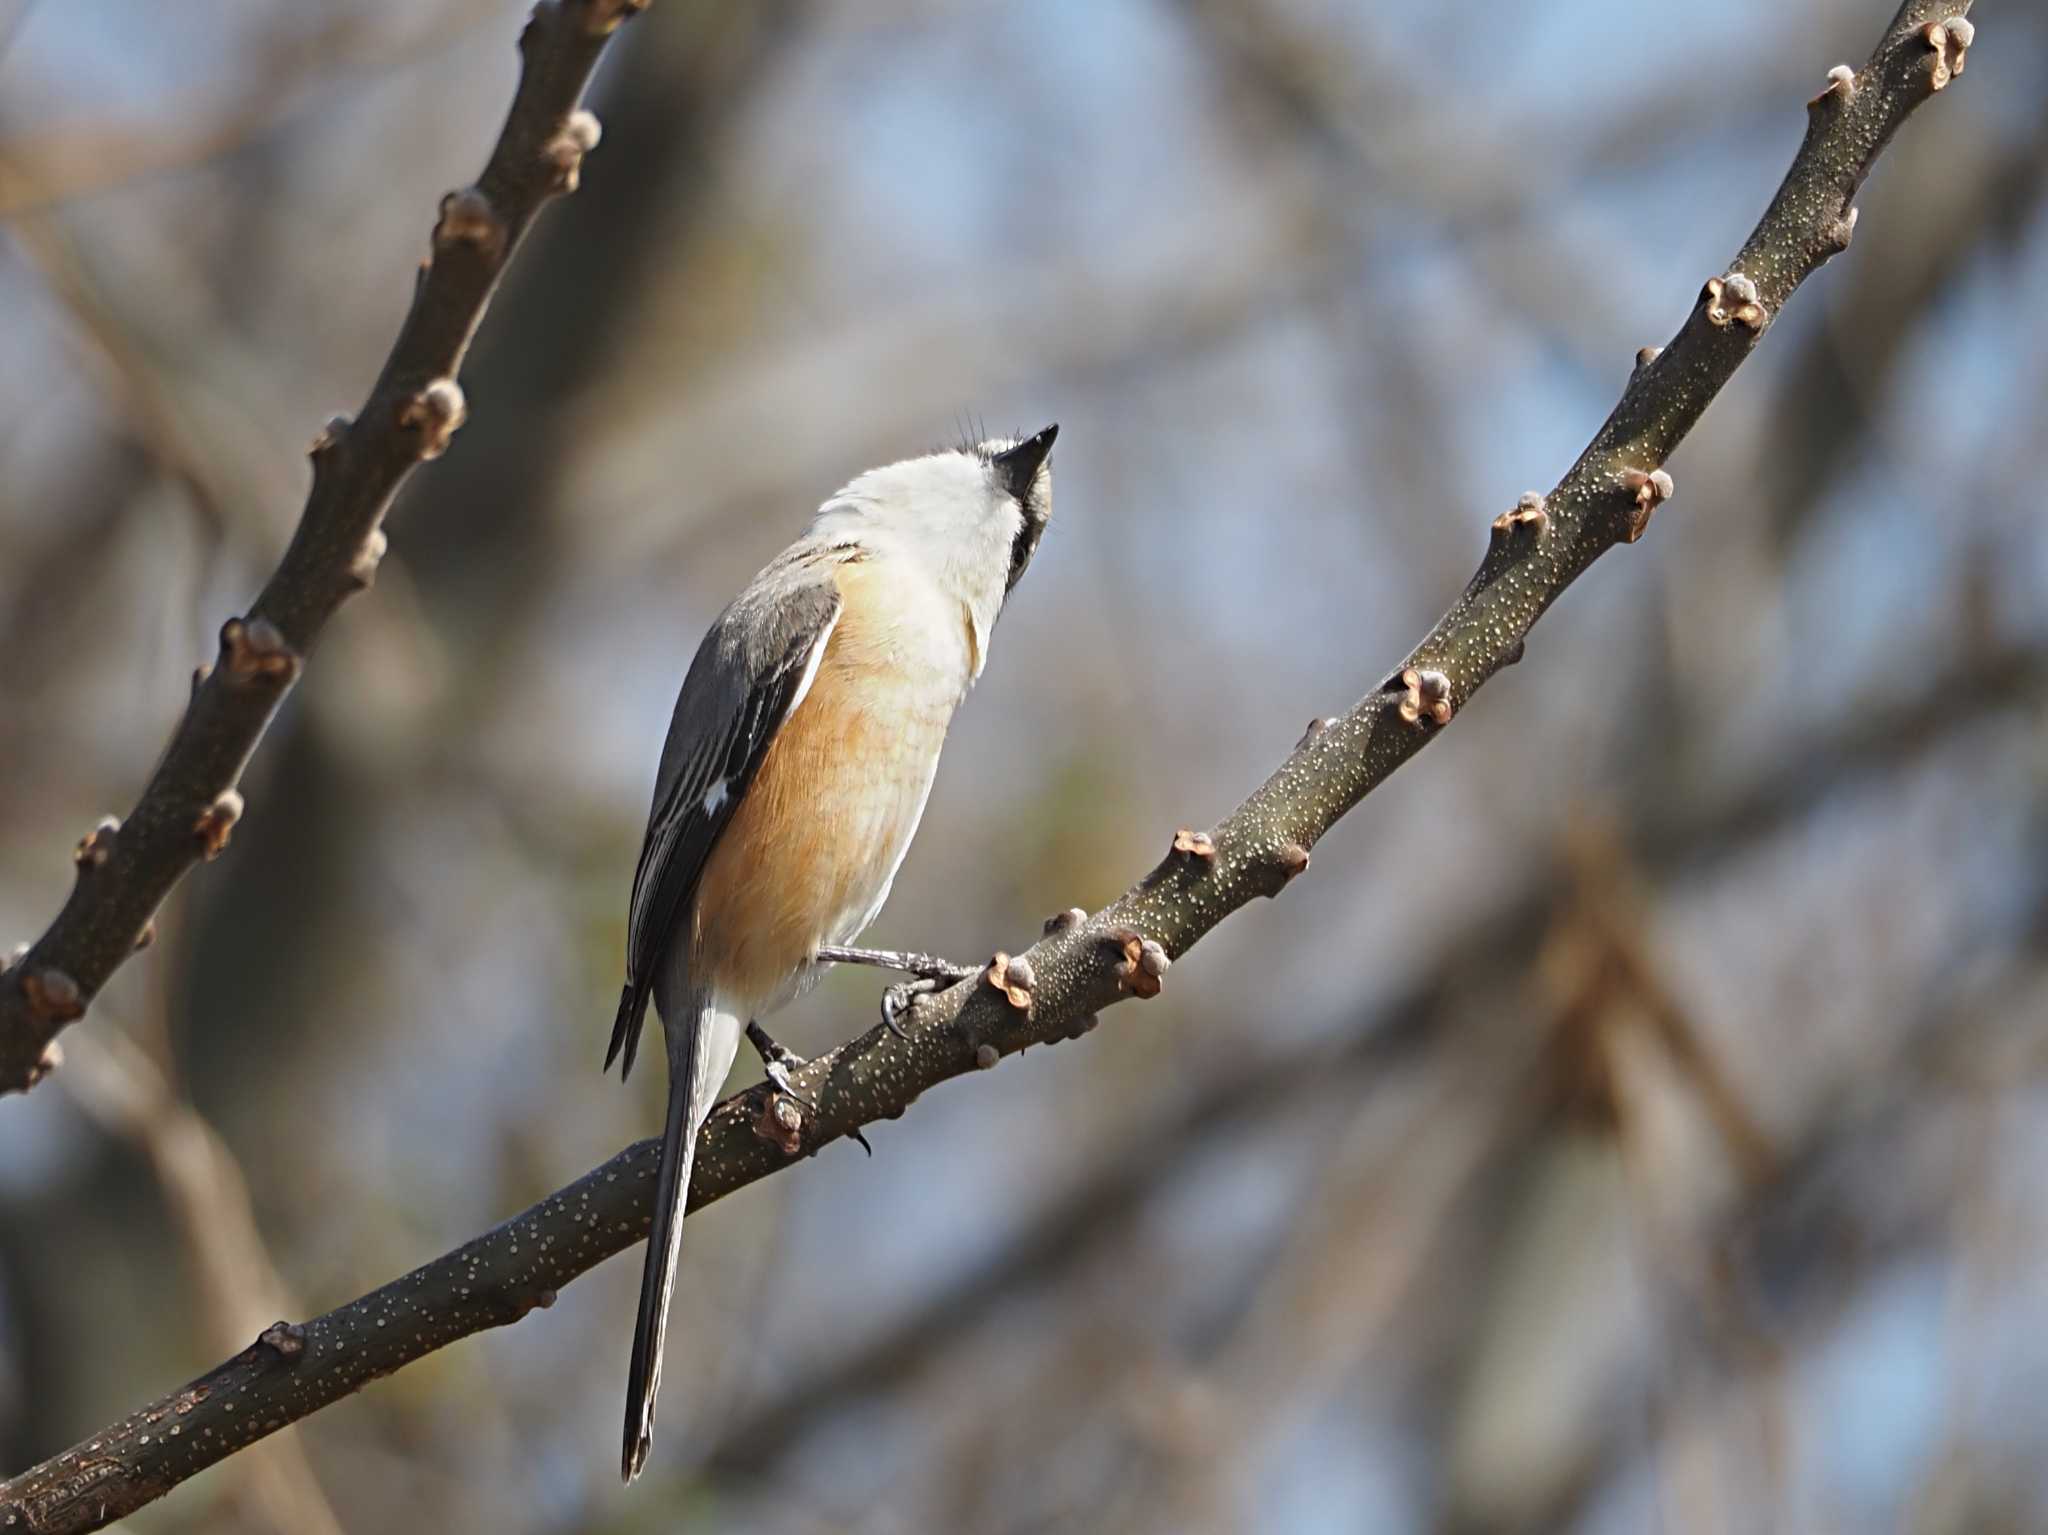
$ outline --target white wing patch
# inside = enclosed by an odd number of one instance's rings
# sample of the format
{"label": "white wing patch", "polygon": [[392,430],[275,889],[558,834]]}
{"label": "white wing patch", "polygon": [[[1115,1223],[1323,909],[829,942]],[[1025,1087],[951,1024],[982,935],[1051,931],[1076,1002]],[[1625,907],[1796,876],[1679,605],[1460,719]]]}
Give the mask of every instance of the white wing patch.
{"label": "white wing patch", "polygon": [[702,801],[702,811],[707,815],[715,815],[728,799],[730,780],[726,778],[721,778],[712,784],[705,794]]}
{"label": "white wing patch", "polygon": [[806,661],[804,671],[783,718],[785,722],[804,701],[814,682],[824,654],[843,611],[843,607],[836,611],[820,632]]}

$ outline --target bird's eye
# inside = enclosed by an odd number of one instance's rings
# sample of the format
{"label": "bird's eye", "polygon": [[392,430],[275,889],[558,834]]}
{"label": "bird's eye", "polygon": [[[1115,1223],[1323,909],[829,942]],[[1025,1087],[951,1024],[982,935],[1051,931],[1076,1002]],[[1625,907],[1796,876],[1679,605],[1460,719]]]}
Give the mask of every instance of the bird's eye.
{"label": "bird's eye", "polygon": [[1012,544],[1007,588],[1013,588],[1033,556],[1049,516],[1049,503],[1040,493],[1040,473],[1059,430],[1056,423],[990,456],[989,463],[997,485],[1018,506],[1022,520]]}
{"label": "bird's eye", "polygon": [[1046,525],[1046,518],[1035,514],[1030,503],[1020,503],[1021,523],[1013,539],[1006,585],[1006,591],[1014,588],[1033,557]]}

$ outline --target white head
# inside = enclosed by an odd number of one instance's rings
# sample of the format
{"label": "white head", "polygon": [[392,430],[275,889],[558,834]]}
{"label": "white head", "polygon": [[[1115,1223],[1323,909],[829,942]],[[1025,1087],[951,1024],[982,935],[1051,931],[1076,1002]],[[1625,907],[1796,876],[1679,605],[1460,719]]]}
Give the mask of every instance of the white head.
{"label": "white head", "polygon": [[944,592],[965,604],[975,623],[980,654],[1005,599],[1034,554],[1050,516],[1052,477],[1047,459],[1058,431],[1055,424],[1021,440],[997,438],[880,467],[860,475],[821,507],[809,530],[812,538],[854,541],[882,556],[915,560]]}

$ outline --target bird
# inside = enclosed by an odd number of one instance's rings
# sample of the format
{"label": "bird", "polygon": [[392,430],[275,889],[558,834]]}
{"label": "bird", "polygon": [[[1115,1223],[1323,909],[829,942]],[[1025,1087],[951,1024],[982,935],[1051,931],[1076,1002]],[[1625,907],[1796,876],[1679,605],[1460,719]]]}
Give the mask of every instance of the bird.
{"label": "bird", "polygon": [[630,1484],[647,1462],[696,1138],[745,1035],[775,1088],[797,1098],[788,1072],[805,1063],[770,1037],[758,1021],[802,993],[830,963],[874,963],[918,977],[884,996],[883,1017],[893,1029],[910,995],[973,972],[925,955],[850,947],[880,912],[921,818],[952,716],[985,665],[996,621],[1036,550],[1050,518],[1053,424],[1029,436],[972,441],[863,472],[821,505],[801,537],[767,564],[714,621],[691,661],[666,736],[628,907],[626,977],[605,1062],[630,1074],[651,999],[660,1016],[668,1059],[668,1092],[657,1185],[630,1358],[621,1473]]}

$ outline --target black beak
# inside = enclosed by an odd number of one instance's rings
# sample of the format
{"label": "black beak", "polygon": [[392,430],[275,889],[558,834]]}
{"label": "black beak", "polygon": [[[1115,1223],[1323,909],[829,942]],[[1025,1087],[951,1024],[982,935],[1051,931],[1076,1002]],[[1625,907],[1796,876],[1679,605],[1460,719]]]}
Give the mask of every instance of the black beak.
{"label": "black beak", "polygon": [[1009,492],[1021,502],[1025,500],[1040,468],[1048,456],[1058,433],[1056,422],[1020,442],[1015,446],[994,456],[991,461],[1000,481]]}

